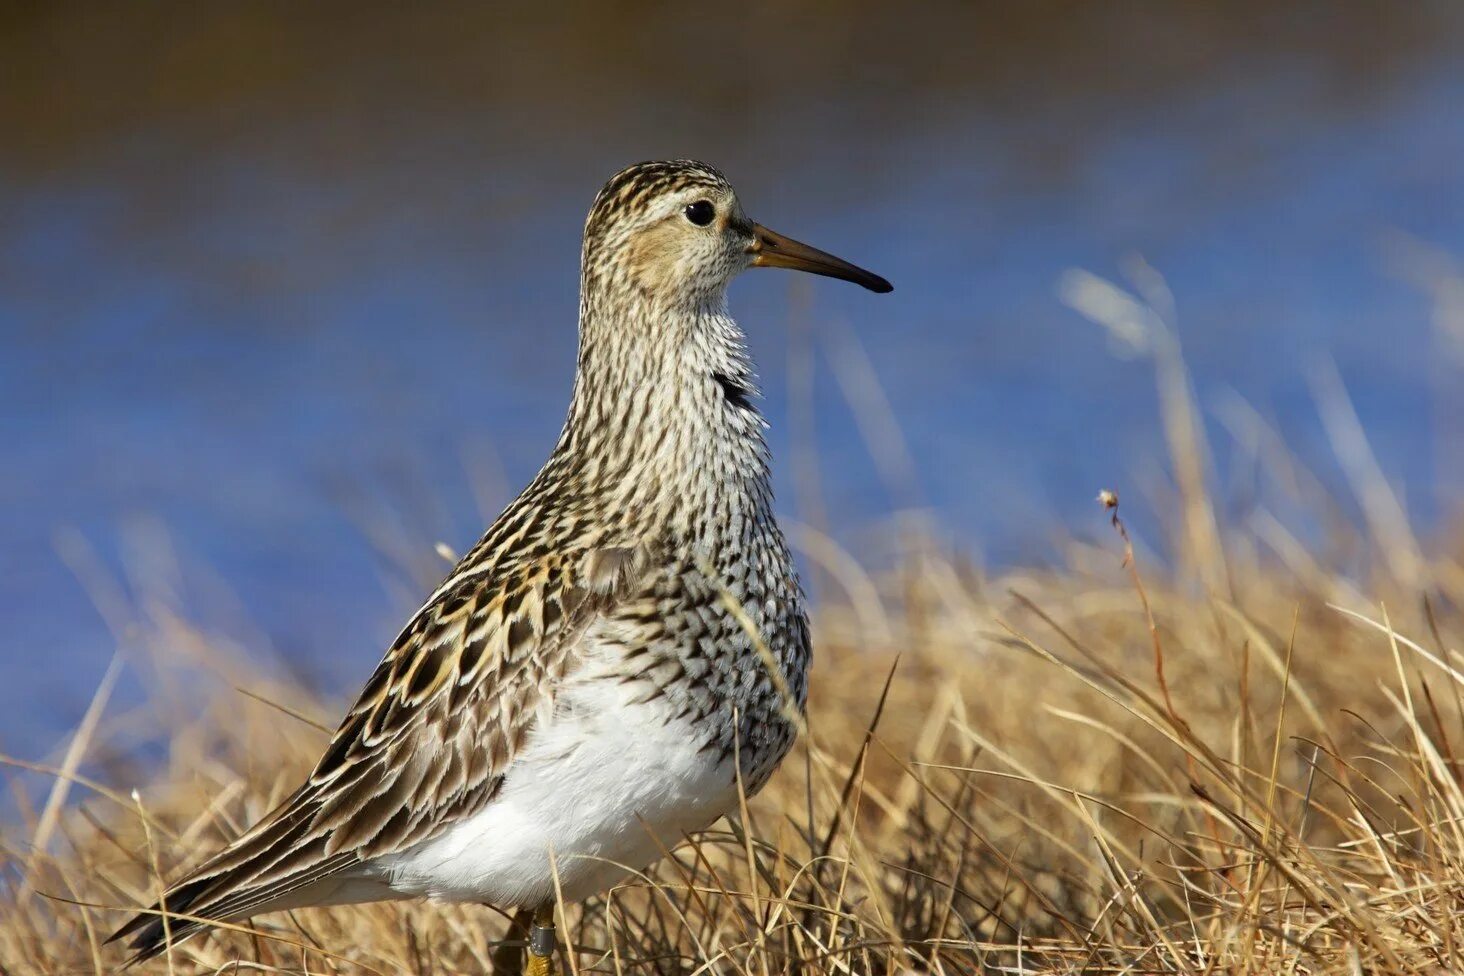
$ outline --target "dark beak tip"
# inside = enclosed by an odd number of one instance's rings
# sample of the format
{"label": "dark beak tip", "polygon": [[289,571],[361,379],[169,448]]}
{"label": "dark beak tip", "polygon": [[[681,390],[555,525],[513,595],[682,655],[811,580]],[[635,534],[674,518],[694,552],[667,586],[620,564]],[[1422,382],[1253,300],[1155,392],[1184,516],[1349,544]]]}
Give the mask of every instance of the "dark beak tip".
{"label": "dark beak tip", "polygon": [[759,224],[752,224],[756,243],[749,249],[755,256],[753,262],[755,266],[785,268],[836,278],[858,284],[873,293],[884,294],[893,291],[893,285],[882,277],[832,255],[777,233]]}

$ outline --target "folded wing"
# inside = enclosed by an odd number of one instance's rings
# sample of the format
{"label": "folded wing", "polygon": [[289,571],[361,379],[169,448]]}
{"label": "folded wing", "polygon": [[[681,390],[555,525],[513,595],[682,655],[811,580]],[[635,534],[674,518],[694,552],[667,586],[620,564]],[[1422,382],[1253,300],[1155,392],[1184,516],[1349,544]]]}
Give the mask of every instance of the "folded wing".
{"label": "folded wing", "polygon": [[[553,706],[555,687],[577,661],[578,638],[618,597],[620,583],[634,562],[623,550],[590,550],[479,569],[466,559],[400,634],[347,714],[308,781],[262,821],[167,891],[160,903],[133,918],[110,938],[129,940],[139,962],[216,921],[228,921],[279,908],[313,904],[311,886],[318,892],[334,877],[377,856],[406,849],[489,804],[532,728]],[[165,927],[161,914],[164,904],[170,919]]]}

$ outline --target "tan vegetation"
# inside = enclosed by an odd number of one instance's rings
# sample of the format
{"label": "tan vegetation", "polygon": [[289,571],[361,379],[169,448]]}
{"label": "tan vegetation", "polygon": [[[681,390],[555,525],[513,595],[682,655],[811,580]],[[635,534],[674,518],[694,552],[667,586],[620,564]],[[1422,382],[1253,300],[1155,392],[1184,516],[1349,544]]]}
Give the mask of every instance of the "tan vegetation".
{"label": "tan vegetation", "polygon": [[[737,816],[686,842],[649,874],[588,905],[564,907],[571,972],[748,974],[933,972],[1440,973],[1464,970],[1464,752],[1463,561],[1457,548],[1417,543],[1389,513],[1397,506],[1385,482],[1371,478],[1365,443],[1345,444],[1366,529],[1354,531],[1252,415],[1256,463],[1327,525],[1324,544],[1305,544],[1258,508],[1231,526],[1206,495],[1206,453],[1177,357],[1158,360],[1176,487],[1153,498],[1172,561],[1131,549],[1119,512],[1138,524],[1137,503],[1095,513],[1092,541],[1067,543],[1064,564],[986,576],[911,529],[897,567],[873,576],[804,532],[823,609],[815,622],[818,654],[806,736],[769,788]],[[233,836],[284,796],[321,750],[333,709],[260,672],[169,611],[146,607],[135,645],[169,649],[148,710],[84,724],[56,779],[58,791],[5,840],[16,871],[0,905],[0,972],[110,973],[123,954],[100,943],[131,907],[151,899],[165,878]],[[145,972],[482,973],[507,921],[487,908],[403,903],[273,915],[187,943]],[[160,721],[168,731],[165,753],[150,763],[105,762],[105,785],[75,775],[76,762],[122,755]],[[1071,279],[1068,300],[1107,325],[1150,304],[1116,305],[1095,281]],[[1345,399],[1327,387],[1337,431],[1350,437]]]}

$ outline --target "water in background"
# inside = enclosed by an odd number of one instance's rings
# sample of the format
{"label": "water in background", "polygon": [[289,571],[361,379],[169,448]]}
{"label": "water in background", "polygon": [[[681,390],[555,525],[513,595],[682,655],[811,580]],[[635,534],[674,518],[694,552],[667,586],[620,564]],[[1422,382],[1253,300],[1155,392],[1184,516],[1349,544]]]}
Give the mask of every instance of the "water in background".
{"label": "water in background", "polygon": [[[779,273],[749,273],[731,295],[760,364],[783,509],[828,524],[849,547],[878,556],[875,530],[895,507],[925,507],[972,556],[990,564],[1050,557],[1055,534],[1095,524],[1098,488],[1140,497],[1162,463],[1150,364],[1117,358],[1107,336],[1058,301],[1057,279],[1074,265],[1114,277],[1130,253],[1161,271],[1178,300],[1180,334],[1201,402],[1210,409],[1236,392],[1268,416],[1324,477],[1339,481],[1306,378],[1321,361],[1335,360],[1382,464],[1421,525],[1434,525],[1459,497],[1459,348],[1434,331],[1428,300],[1393,258],[1418,244],[1464,255],[1463,15],[1452,5],[1230,4],[1212,11],[1053,3],[995,6],[763,3],[705,21],[673,4],[508,14],[482,6],[426,12],[348,7],[97,8],[5,13],[0,55],[13,79],[0,89],[0,428],[0,752],[40,756],[76,721],[118,643],[119,606],[140,598],[177,604],[248,646],[340,692],[364,677],[434,571],[433,541],[464,549],[542,459],[563,417],[573,365],[579,225],[599,182],[628,161],[674,154],[706,158],[730,174],[753,218],[889,276],[893,296]],[[831,367],[863,352],[908,443],[913,483],[881,477]],[[817,459],[823,514],[794,492],[793,463]],[[1217,453],[1230,443],[1211,417]]]}

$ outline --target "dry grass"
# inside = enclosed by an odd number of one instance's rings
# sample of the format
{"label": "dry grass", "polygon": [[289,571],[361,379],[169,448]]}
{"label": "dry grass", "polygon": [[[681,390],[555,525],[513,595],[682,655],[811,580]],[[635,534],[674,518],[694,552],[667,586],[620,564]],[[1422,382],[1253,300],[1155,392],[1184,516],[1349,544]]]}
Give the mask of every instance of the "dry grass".
{"label": "dry grass", "polygon": [[[1155,502],[1174,562],[1128,553],[1120,522],[1069,548],[1064,566],[986,577],[914,539],[897,569],[873,578],[805,533],[823,595],[808,733],[768,789],[736,817],[683,844],[649,874],[588,905],[565,908],[574,972],[775,974],[932,972],[1441,973],[1464,970],[1463,659],[1464,563],[1445,546],[1420,546],[1387,516],[1391,496],[1382,482],[1357,483],[1365,528],[1330,532],[1325,556],[1303,545],[1260,509],[1227,527],[1204,492],[1206,456],[1176,353],[1158,360],[1176,488]],[[167,877],[225,841],[280,800],[321,750],[332,709],[256,672],[177,617],[154,609],[138,645],[167,648],[169,666],[197,673],[165,683],[148,711],[89,722],[62,763],[70,789],[6,837],[14,868],[0,908],[0,972],[109,973],[122,955],[99,940]],[[298,912],[189,942],[146,972],[483,973],[506,921],[485,908],[403,904]],[[1260,465],[1323,516],[1333,504],[1254,427]],[[168,733],[156,762],[132,766],[125,759],[161,720]],[[1070,281],[1070,299],[1100,319],[1092,282]],[[107,787],[72,775],[82,756],[106,770]],[[1356,478],[1368,479],[1366,451],[1351,443]],[[1346,436],[1346,402],[1328,404]]]}

